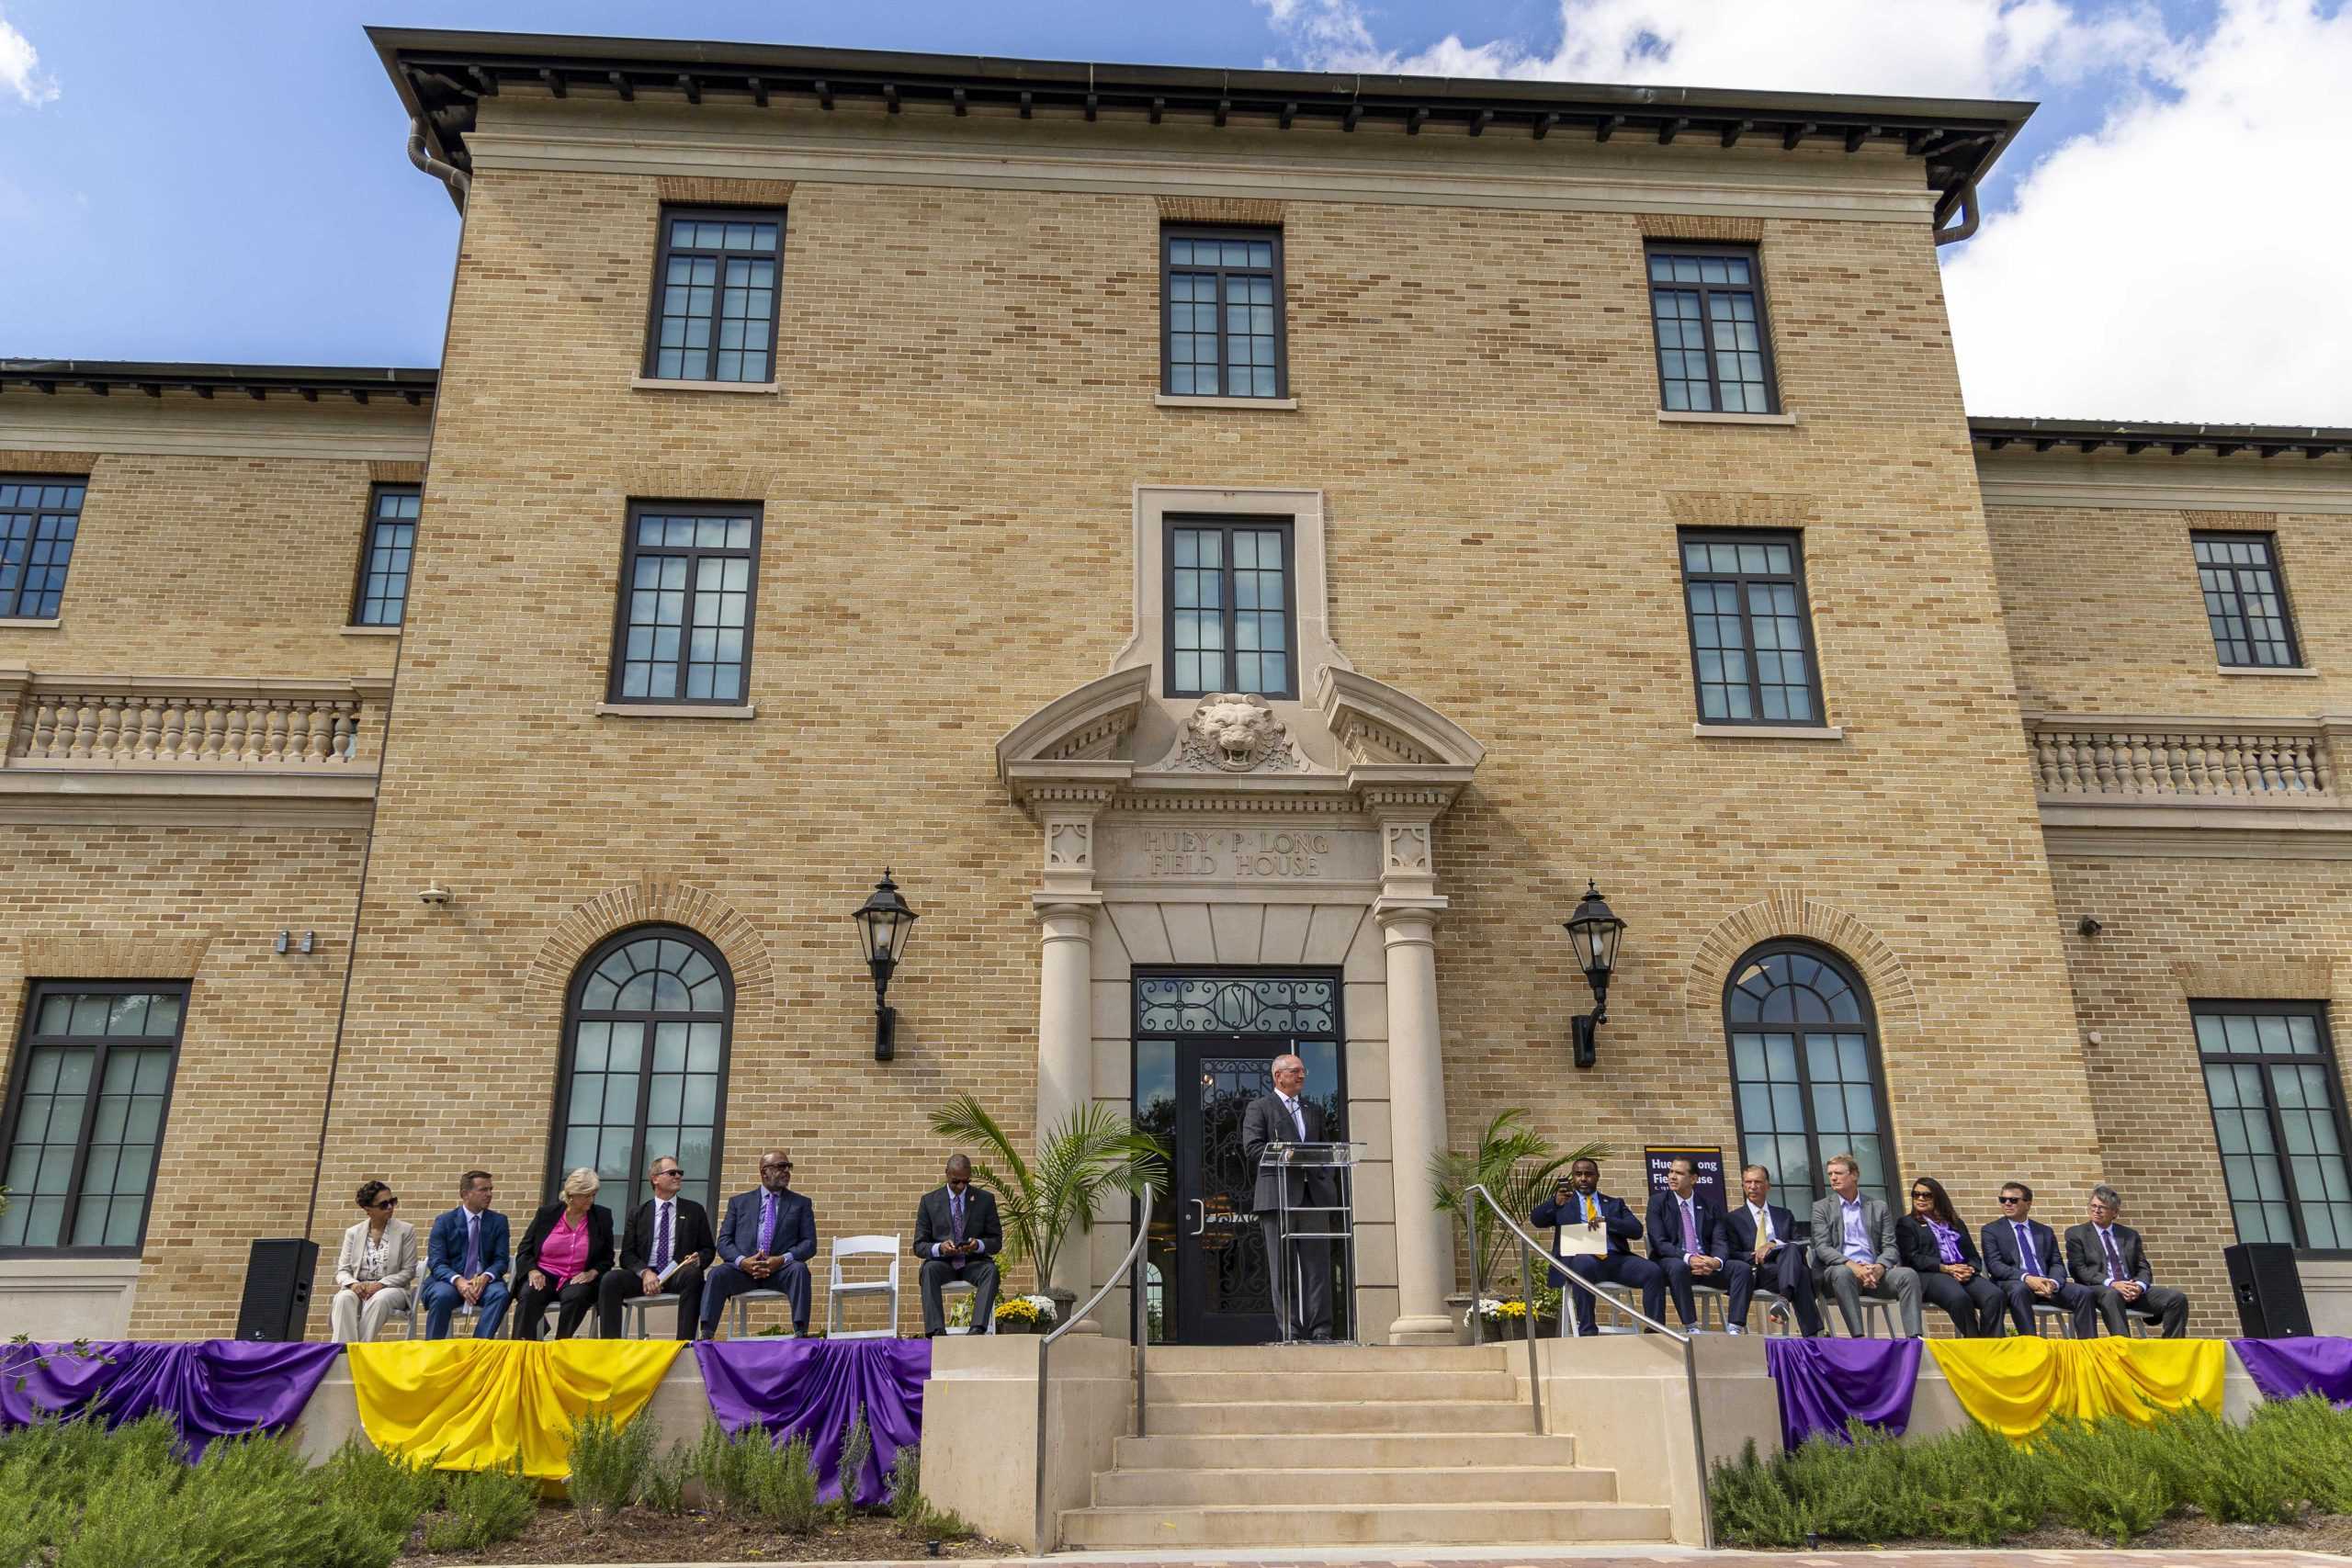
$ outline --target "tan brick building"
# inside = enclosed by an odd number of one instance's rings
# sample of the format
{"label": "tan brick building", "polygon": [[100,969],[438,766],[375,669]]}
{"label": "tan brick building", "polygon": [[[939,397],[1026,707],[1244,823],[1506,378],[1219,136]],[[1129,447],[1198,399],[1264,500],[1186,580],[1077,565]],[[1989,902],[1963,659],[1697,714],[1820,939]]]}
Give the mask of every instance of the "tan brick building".
{"label": "tan brick building", "polygon": [[[331,1258],[360,1179],[392,1180],[420,1224],[481,1164],[519,1224],[568,1164],[602,1163],[613,1199],[673,1147],[714,1197],[748,1188],[760,1148],[789,1148],[825,1237],[905,1230],[944,1154],[927,1113],[970,1091],[1022,1134],[1092,1098],[1176,1138],[1179,1190],[1154,1219],[1163,1331],[1177,1339],[1256,1333],[1263,1267],[1231,1198],[1233,1107],[1292,1043],[1365,1153],[1356,1292],[1367,1337],[1443,1335],[1459,1249],[1430,1207],[1426,1159],[1516,1105],[1555,1139],[1611,1144],[1611,1189],[1638,1195],[1645,1144],[1766,1158],[1801,1199],[1828,1153],[1861,1148],[1879,1184],[1935,1173],[1979,1224],[2001,1179],[2030,1180],[2062,1226],[2107,1179],[2209,1333],[2230,1327],[2220,1247],[2272,1235],[2300,1244],[2316,1313],[2338,1319],[2344,1077],[2328,1029],[2346,981],[2346,551],[2352,434],[1975,423],[1964,417],[1934,254],[2027,106],[1425,82],[387,32],[375,41],[464,214],[444,364],[434,373],[7,363],[0,384],[1,528],[21,517],[27,572],[0,608],[0,1048],[9,1052],[0,1301],[36,1332],[229,1333],[251,1236],[309,1233]],[[1591,878],[1628,925],[1591,1068],[1572,1066],[1569,1020],[1593,1005],[1561,929]],[[872,988],[848,917],[888,866],[922,919],[891,985],[896,1053],[876,1060]],[[1101,1280],[1133,1235],[1124,1207],[1069,1253],[1069,1286]],[[37,533],[76,522],[62,582],[29,575]]]}

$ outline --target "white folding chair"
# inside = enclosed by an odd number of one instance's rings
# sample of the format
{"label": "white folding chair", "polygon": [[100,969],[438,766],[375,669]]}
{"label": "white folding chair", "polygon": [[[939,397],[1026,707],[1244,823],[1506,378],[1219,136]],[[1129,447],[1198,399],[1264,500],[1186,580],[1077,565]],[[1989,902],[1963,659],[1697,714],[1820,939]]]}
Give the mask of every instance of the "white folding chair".
{"label": "white folding chair", "polygon": [[628,1318],[625,1337],[641,1340],[646,1337],[645,1324],[646,1314],[650,1308],[665,1304],[674,1305],[680,1298],[674,1292],[650,1295],[639,1295],[625,1298],[622,1304]]}
{"label": "white folding chair", "polygon": [[[940,1287],[943,1310],[950,1294],[958,1292],[973,1294],[977,1305],[977,1286],[968,1280],[950,1280],[943,1282]],[[947,1325],[944,1332],[950,1335],[966,1335],[974,1334],[993,1335],[999,1332],[992,1314],[990,1319],[985,1325],[974,1324],[962,1326]]]}
{"label": "white folding chair", "polygon": [[742,1292],[732,1297],[729,1303],[730,1327],[729,1338],[745,1338],[749,1332],[749,1307],[751,1303],[763,1301],[789,1301],[786,1293],[780,1290],[762,1288]]}
{"label": "white folding chair", "polygon": [[[900,1240],[897,1235],[869,1235],[837,1238],[831,1243],[827,1309],[827,1335],[828,1338],[896,1337],[899,1306]],[[890,1305],[887,1327],[853,1332],[847,1329],[846,1302],[851,1296],[887,1295]],[[848,1280],[843,1271],[844,1259],[881,1256],[888,1258],[887,1275],[879,1280]]]}

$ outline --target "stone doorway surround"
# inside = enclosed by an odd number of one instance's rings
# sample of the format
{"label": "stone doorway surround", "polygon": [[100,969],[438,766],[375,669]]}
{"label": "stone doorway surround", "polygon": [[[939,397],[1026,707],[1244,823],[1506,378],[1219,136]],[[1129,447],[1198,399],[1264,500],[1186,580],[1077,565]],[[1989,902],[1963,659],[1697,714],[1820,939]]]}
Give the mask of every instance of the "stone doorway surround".
{"label": "stone doorway surround", "polygon": [[[1372,1145],[1359,1186],[1361,1300],[1365,1339],[1451,1343],[1452,1237],[1431,1203],[1426,1170],[1446,1130],[1434,926],[1446,906],[1434,875],[1436,822],[1472,778],[1485,748],[1427,704],[1354,670],[1328,634],[1322,495],[1317,491],[1137,487],[1135,492],[1135,633],[1105,674],[1042,706],[997,743],[999,778],[1042,832],[1035,908],[1042,931],[1036,1113],[1043,1127],[1091,1097],[1126,1110],[1132,1088],[1131,982],[1135,964],[1336,964],[1342,968],[1352,1136]],[[1228,694],[1170,699],[1160,674],[1162,520],[1170,514],[1282,518],[1293,526],[1296,646],[1304,702]],[[1055,1283],[1087,1295],[1133,1239],[1125,1203],[1098,1216],[1091,1247],[1066,1250]],[[1124,1291],[1106,1300],[1104,1322],[1125,1324]]]}

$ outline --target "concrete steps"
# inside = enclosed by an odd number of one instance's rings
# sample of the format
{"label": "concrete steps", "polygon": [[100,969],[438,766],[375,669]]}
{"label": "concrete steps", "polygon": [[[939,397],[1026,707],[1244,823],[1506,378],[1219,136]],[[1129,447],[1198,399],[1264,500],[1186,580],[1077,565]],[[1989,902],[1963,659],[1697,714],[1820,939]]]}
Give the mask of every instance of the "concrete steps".
{"label": "concrete steps", "polygon": [[1061,1515],[1061,1544],[1071,1549],[1193,1549],[1657,1542],[1671,1539],[1667,1507],[1621,1503],[1614,1471],[1577,1467],[1574,1438],[1532,1432],[1532,1411],[1505,1346],[1475,1348],[1283,1347],[1154,1348],[1148,1358],[1148,1436],[1116,1439],[1112,1470],[1095,1477],[1091,1506]]}

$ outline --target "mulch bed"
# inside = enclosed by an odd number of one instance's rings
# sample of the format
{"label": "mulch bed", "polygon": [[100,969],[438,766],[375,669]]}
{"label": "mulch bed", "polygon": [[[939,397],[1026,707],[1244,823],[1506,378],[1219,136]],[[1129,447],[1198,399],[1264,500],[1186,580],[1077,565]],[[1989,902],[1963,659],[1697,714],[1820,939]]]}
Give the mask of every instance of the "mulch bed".
{"label": "mulch bed", "polygon": [[[459,1563],[602,1563],[791,1562],[795,1561],[869,1562],[926,1557],[926,1542],[907,1534],[888,1516],[858,1517],[844,1524],[827,1521],[807,1536],[787,1536],[763,1521],[692,1512],[673,1516],[634,1506],[625,1511],[592,1536],[571,1506],[544,1505],[522,1537],[481,1551],[458,1554],[409,1553],[399,1559],[396,1568],[445,1568]],[[942,1558],[1001,1558],[1022,1555],[1002,1542],[976,1536],[941,1544]]]}

